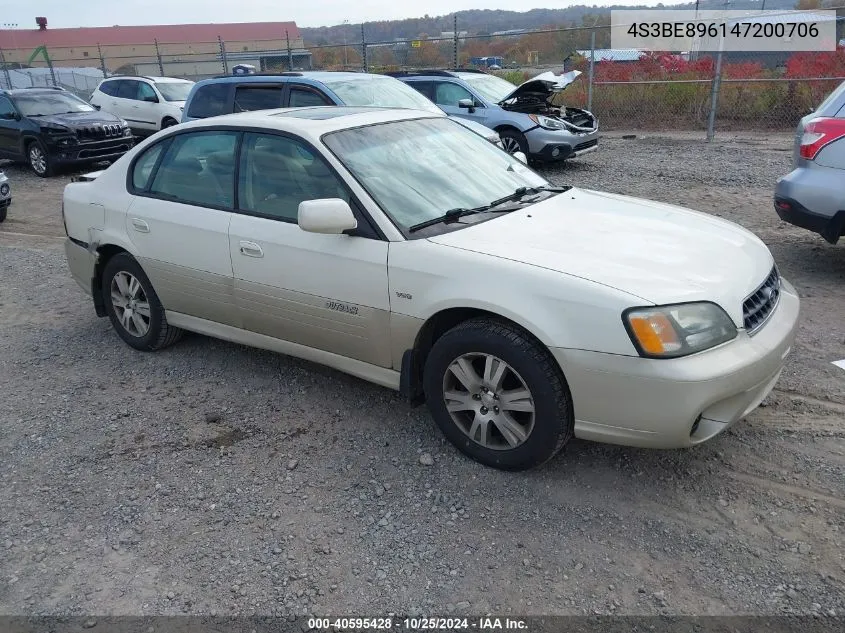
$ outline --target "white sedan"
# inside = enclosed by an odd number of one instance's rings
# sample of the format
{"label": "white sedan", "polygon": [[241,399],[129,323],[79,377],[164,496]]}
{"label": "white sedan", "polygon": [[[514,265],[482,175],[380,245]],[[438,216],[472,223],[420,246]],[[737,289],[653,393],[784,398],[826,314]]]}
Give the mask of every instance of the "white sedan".
{"label": "white sedan", "polygon": [[775,385],[795,337],[800,303],[794,288],[779,274],[768,248],[753,234],[729,222],[673,206],[594,191],[552,185],[519,161],[448,118],[423,111],[322,107],[236,114],[179,125],[145,140],[104,171],[65,187],[63,209],[71,274],[91,296],[98,316],[108,316],[122,339],[137,350],[156,350],[175,342],[186,330],[308,359],[402,392],[414,403],[425,401],[442,432],[463,452],[486,465],[513,470],[533,467],[553,457],[572,437],[653,448],[686,448],[714,437],[754,409]]}

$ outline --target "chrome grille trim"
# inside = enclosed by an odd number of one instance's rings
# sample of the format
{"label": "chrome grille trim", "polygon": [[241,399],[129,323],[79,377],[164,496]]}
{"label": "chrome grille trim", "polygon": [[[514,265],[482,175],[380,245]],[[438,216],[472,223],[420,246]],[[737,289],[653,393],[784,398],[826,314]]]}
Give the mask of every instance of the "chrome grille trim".
{"label": "chrome grille trim", "polygon": [[751,336],[762,328],[774,312],[779,302],[781,291],[781,279],[776,266],[774,266],[764,282],[750,295],[743,301],[743,321],[746,332]]}

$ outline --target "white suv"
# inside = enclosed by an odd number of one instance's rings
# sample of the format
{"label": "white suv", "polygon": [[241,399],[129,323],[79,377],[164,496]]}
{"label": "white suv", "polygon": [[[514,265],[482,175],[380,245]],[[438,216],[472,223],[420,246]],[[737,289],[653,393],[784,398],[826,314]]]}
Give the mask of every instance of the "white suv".
{"label": "white suv", "polygon": [[659,203],[551,184],[510,155],[443,115],[411,110],[330,106],[231,114],[183,124],[144,141],[90,181],[70,183],[64,190],[66,253],[71,273],[127,345],[150,352],[173,343],[186,330],[305,358],[402,392],[413,402],[425,400],[442,431],[461,450],[487,465],[507,469],[525,469],[550,459],[572,437],[645,447],[691,447],[715,436],[756,408],[777,382],[797,329],[799,298],[791,285],[780,277],[768,248],[752,233],[719,218]]}
{"label": "white suv", "polygon": [[175,125],[181,121],[185,101],[194,83],[188,80],[163,77],[135,76],[120,76],[105,79],[98,85],[90,99],[90,103],[102,111],[109,112],[125,119],[134,131],[150,133]]}

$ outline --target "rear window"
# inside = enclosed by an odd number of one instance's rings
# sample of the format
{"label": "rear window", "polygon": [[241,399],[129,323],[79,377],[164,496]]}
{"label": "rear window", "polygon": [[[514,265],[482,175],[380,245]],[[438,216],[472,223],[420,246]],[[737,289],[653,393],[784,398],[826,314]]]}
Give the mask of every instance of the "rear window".
{"label": "rear window", "polygon": [[[842,82],[820,105],[817,110],[818,113],[824,116],[837,116],[841,117],[845,116],[845,104],[840,103],[840,108],[835,108],[834,104],[838,102],[845,94],[845,82]],[[828,112],[828,108],[833,111]]]}
{"label": "rear window", "polygon": [[104,94],[110,96],[115,96],[117,93],[118,85],[118,81],[107,81],[100,84],[99,91]]}
{"label": "rear window", "polygon": [[192,97],[189,108],[188,116],[194,118],[205,118],[227,114],[228,106],[229,84],[221,83],[214,83],[199,87]]}
{"label": "rear window", "polygon": [[278,108],[282,107],[282,85],[276,86],[238,86],[235,91],[234,108],[234,112],[242,112]]}

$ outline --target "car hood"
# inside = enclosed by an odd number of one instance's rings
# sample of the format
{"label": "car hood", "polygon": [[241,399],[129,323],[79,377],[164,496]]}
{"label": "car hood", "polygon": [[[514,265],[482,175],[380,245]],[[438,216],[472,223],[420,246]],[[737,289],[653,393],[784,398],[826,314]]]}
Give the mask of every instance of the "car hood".
{"label": "car hood", "polygon": [[563,90],[575,80],[582,72],[577,70],[573,70],[560,75],[556,75],[550,71],[544,72],[521,84],[513,91],[500,101],[500,103],[507,102],[521,95],[528,94],[545,94],[549,96]]}
{"label": "car hood", "polygon": [[771,253],[758,237],[737,225],[709,215],[666,204],[589,190],[572,189],[534,205],[449,233],[429,238],[433,242],[556,271],[611,287],[642,299],[644,304],[664,304],[694,301],[712,301],[723,307],[738,326],[742,325],[742,303],[766,278],[774,264]]}
{"label": "car hood", "polygon": [[123,124],[123,120],[119,116],[103,111],[94,111],[92,112],[78,112],[61,114],[29,117],[33,120],[41,124],[52,124],[64,126],[73,129],[84,128],[99,125]]}

